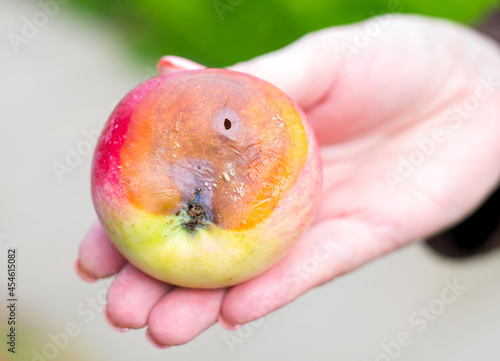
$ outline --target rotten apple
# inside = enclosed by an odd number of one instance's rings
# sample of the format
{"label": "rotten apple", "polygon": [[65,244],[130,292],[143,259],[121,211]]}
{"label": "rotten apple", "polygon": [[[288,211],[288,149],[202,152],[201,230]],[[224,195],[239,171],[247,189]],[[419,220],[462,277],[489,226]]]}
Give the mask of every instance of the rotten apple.
{"label": "rotten apple", "polygon": [[277,87],[250,75],[223,69],[202,69],[180,72],[148,80],[131,91],[114,110],[104,128],[97,145],[92,166],[92,196],[99,219],[115,246],[131,263],[144,272],[160,280],[184,287],[213,288],[237,284],[261,273],[278,261],[308,225],[317,204],[322,178],[319,148],[312,130],[301,110]]}

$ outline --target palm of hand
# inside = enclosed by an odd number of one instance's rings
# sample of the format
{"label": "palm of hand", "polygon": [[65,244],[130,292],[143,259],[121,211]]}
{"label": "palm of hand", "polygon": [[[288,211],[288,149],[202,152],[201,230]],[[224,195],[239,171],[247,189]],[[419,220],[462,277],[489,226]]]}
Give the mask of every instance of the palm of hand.
{"label": "palm of hand", "polygon": [[[99,225],[95,226],[82,244],[77,270],[95,279],[109,276],[120,270],[109,291],[106,315],[111,323],[120,328],[139,328],[149,325],[147,335],[154,345],[175,345],[187,342],[218,320],[228,328],[251,321],[284,305],[308,290],[402,245],[427,236],[450,225],[478,206],[499,179],[500,143],[495,139],[500,132],[500,104],[496,79],[500,80],[500,59],[498,51],[486,40],[464,28],[419,17],[391,17],[382,32],[365,47],[346,57],[345,48],[352,45],[356,26],[329,29],[309,35],[283,50],[232,67],[270,81],[280,87],[303,107],[315,130],[322,147],[324,178],[321,200],[311,226],[282,260],[262,275],[229,289],[209,290],[184,289],[159,282],[137,270],[118,254]],[[160,74],[195,65],[167,57],[159,63]]]}

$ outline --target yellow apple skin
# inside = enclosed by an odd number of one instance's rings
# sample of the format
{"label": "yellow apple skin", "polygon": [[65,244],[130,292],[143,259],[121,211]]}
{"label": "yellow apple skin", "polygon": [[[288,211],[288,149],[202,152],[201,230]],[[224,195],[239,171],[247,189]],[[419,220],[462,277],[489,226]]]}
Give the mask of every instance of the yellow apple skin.
{"label": "yellow apple skin", "polygon": [[[265,271],[282,258],[309,224],[317,205],[322,181],[322,170],[319,149],[315,136],[303,112],[282,92],[271,84],[249,75],[224,69],[204,69],[180,72],[148,80],[131,91],[120,103],[111,115],[98,141],[92,167],[92,194],[96,212],[107,233],[119,251],[136,267],[155,278],[179,286],[194,288],[219,288],[241,283]],[[193,214],[193,207],[202,211]]]}

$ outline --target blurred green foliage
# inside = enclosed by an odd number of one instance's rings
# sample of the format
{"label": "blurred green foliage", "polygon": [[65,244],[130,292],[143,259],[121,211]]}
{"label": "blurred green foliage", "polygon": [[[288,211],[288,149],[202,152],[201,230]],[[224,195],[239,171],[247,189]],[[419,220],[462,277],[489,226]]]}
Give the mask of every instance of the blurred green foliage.
{"label": "blurred green foliage", "polygon": [[209,66],[221,67],[265,53],[281,47],[295,40],[304,34],[322,28],[359,21],[380,13],[387,13],[396,9],[403,13],[416,13],[447,18],[457,21],[471,24],[478,20],[494,6],[499,4],[498,0],[305,0],[106,0],[73,0],[71,3],[115,23],[123,33],[125,41],[131,44],[139,55],[154,61],[164,54],[171,54],[186,57]]}

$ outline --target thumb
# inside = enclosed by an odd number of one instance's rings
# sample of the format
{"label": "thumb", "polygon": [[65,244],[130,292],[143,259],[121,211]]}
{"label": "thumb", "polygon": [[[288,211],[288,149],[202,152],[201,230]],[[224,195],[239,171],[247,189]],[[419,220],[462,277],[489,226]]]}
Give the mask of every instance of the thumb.
{"label": "thumb", "polygon": [[274,84],[283,91],[301,107],[305,110],[313,106],[325,96],[332,86],[345,59],[339,47],[334,45],[344,40],[349,33],[345,27],[335,27],[307,34],[293,43],[281,49],[229,67],[229,69],[250,74]]}

